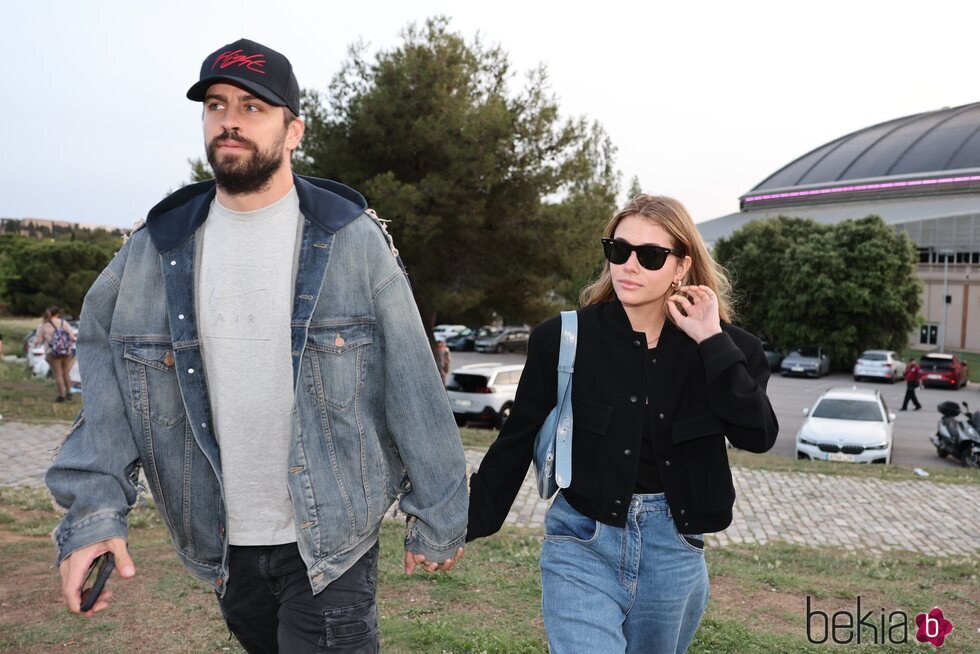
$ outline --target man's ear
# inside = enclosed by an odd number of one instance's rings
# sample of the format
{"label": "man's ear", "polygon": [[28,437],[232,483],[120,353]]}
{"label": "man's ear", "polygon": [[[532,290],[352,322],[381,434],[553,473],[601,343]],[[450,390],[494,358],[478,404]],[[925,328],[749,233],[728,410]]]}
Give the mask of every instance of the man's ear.
{"label": "man's ear", "polygon": [[301,118],[297,117],[288,124],[287,129],[286,147],[291,151],[297,149],[305,132],[305,124]]}

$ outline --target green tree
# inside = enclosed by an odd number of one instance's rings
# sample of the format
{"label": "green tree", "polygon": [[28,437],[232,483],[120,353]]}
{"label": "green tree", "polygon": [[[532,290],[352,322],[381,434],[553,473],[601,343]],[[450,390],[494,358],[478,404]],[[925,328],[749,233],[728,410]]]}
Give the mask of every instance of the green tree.
{"label": "green tree", "polygon": [[628,199],[631,199],[643,193],[642,187],[639,180],[638,176],[634,175],[631,179],[630,185],[627,194]]}
{"label": "green tree", "polygon": [[783,217],[750,223],[716,245],[716,257],[730,269],[738,296],[740,321],[749,330],[764,336],[783,348],[810,343],[826,346],[835,370],[848,370],[857,356],[865,349],[880,348],[900,350],[908,343],[908,332],[914,328],[920,305],[921,286],[916,274],[916,249],[906,234],[895,231],[876,215],[827,226],[808,220]]}
{"label": "green tree", "polygon": [[12,313],[16,315],[39,315],[48,305],[56,304],[64,308],[66,313],[78,317],[85,293],[112,257],[114,250],[108,244],[96,245],[80,241],[60,240],[37,240],[26,237],[4,236],[0,248],[0,276],[4,277],[3,299]]}
{"label": "green tree", "polygon": [[213,171],[208,163],[204,159],[198,158],[188,159],[188,162],[191,167],[191,176],[190,183],[194,183],[211,179],[214,177]]}
{"label": "green tree", "polygon": [[600,126],[583,118],[562,119],[542,67],[530,72],[521,90],[510,90],[513,74],[505,52],[476,40],[468,42],[450,30],[447,18],[436,18],[403,31],[403,43],[368,60],[362,47],[352,47],[350,57],[325,94],[307,90],[302,101],[307,130],[295,164],[298,172],[336,179],[360,189],[382,217],[391,220],[390,230],[407,265],[424,324],[430,329],[439,318],[480,322],[497,313],[509,321],[536,321],[573,302],[578,286],[587,279],[598,259],[597,235],[613,207],[619,179],[613,165],[614,149]]}

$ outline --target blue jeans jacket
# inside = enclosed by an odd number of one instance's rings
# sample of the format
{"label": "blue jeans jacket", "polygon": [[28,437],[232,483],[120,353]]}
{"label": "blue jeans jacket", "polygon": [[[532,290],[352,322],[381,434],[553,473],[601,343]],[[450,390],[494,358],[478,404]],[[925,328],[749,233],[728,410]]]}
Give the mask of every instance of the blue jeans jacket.
{"label": "blue jeans jacket", "polygon": [[[405,547],[432,560],[449,559],[464,542],[468,506],[464,454],[448,400],[434,362],[408,281],[389,236],[369,212],[361,195],[331,181],[294,177],[304,219],[291,322],[294,398],[288,484],[295,518],[297,543],[316,594],[364,555],[375,542],[383,515],[397,497],[409,518]],[[159,511],[172,536],[179,557],[192,574],[223,592],[228,573],[221,460],[213,425],[194,307],[196,235],[215,193],[213,181],[182,188],[150,211],[145,228],[136,231],[97,279],[85,297],[77,345],[85,402],[46,476],[48,487],[67,512],[54,534],[59,562],[78,548],[112,537],[127,537],[127,515],[137,499],[137,478],[142,466]]]}

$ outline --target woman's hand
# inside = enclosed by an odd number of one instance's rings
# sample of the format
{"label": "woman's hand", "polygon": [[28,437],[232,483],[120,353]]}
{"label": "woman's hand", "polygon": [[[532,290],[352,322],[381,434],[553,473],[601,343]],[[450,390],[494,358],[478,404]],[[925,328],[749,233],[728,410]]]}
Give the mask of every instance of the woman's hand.
{"label": "woman's hand", "polygon": [[[719,310],[717,296],[708,286],[682,286],[667,300],[667,308],[676,325],[686,334],[698,343],[711,336],[721,333]],[[688,295],[691,299],[686,298],[682,293]],[[679,309],[683,308],[685,315]]]}

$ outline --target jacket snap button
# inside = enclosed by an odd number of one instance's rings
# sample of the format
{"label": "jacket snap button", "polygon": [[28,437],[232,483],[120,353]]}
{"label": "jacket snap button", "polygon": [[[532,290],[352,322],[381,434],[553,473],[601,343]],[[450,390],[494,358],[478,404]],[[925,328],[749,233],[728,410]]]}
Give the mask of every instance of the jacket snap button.
{"label": "jacket snap button", "polygon": [[219,578],[219,579],[216,580],[215,584],[217,587],[221,587],[223,584],[223,580]]}
{"label": "jacket snap button", "polygon": [[638,400],[637,396],[631,396],[630,395],[629,400],[631,403],[635,403],[639,401]]}
{"label": "jacket snap button", "polygon": [[614,500],[614,505],[618,507],[622,505],[622,501],[618,500]]}
{"label": "jacket snap button", "polygon": [[170,263],[171,266],[175,266],[176,265],[176,261],[174,260],[173,259]]}
{"label": "jacket snap button", "polygon": [[630,456],[632,452],[631,451],[630,449],[626,449],[623,453],[624,456]]}
{"label": "jacket snap button", "polygon": [[655,364],[657,363],[657,359],[655,358],[652,359],[652,364],[656,365]]}
{"label": "jacket snap button", "polygon": [[345,344],[345,340],[338,334],[335,340],[335,346],[338,347],[343,347]]}
{"label": "jacket snap button", "polygon": [[666,460],[665,461],[665,465],[669,467],[671,464],[670,460],[668,459]]}
{"label": "jacket snap button", "polygon": [[193,374],[195,372],[193,368],[189,368],[188,371],[189,374]]}
{"label": "jacket snap button", "polygon": [[680,511],[680,515],[685,515],[685,513],[686,513],[684,509],[681,509]]}
{"label": "jacket snap button", "polygon": [[639,340],[634,340],[633,342],[633,346],[637,348],[640,347],[641,344]]}
{"label": "jacket snap button", "polygon": [[662,420],[664,419],[664,415],[663,413],[659,413],[657,418]]}
{"label": "jacket snap button", "polygon": [[618,513],[614,512],[613,512],[609,515],[613,518],[618,518]]}
{"label": "jacket snap button", "polygon": [[684,525],[685,527],[689,526],[689,522],[685,522]]}
{"label": "jacket snap button", "polygon": [[169,367],[170,366],[174,365],[174,360],[172,354],[168,351],[165,355],[163,361],[165,365]]}

